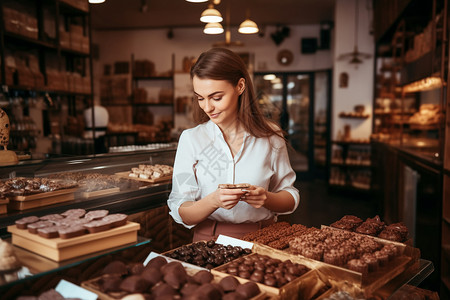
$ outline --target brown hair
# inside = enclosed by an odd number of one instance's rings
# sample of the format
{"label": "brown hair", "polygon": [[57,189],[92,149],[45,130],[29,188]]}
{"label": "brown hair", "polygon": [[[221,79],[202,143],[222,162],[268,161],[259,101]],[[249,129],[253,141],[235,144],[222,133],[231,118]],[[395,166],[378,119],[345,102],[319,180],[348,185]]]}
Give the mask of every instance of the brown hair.
{"label": "brown hair", "polygon": [[[202,79],[224,80],[236,87],[241,78],[245,78],[245,89],[238,99],[238,114],[237,118],[247,132],[256,137],[268,137],[273,135],[277,135],[284,138],[281,129],[272,121],[266,118],[262,113],[256,98],[252,82],[246,66],[244,62],[239,55],[228,49],[224,48],[212,48],[199,56],[196,62],[192,67],[190,73],[191,79],[195,77]],[[199,124],[209,121],[207,114],[199,107],[198,102],[194,100],[193,107],[194,120]]]}

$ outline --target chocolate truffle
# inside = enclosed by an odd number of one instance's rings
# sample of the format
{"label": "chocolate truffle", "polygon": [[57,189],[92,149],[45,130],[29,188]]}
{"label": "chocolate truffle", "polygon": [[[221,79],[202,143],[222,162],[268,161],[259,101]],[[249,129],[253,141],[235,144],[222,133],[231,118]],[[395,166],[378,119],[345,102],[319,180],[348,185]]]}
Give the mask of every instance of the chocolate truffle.
{"label": "chocolate truffle", "polygon": [[148,268],[153,268],[160,269],[163,265],[167,264],[167,260],[164,257],[160,256],[156,256],[149,261],[145,267]]}
{"label": "chocolate truffle", "polygon": [[182,287],[180,291],[183,296],[188,296],[194,294],[199,287],[200,285],[196,283],[192,283],[188,282]]}
{"label": "chocolate truffle", "polygon": [[225,294],[222,298],[222,300],[244,300],[248,298],[246,298],[242,295],[236,292],[232,292],[230,293]]}
{"label": "chocolate truffle", "polygon": [[115,292],[120,291],[120,287],[122,280],[122,279],[119,274],[107,274],[103,275],[100,281],[101,289],[102,291],[107,292]]}
{"label": "chocolate truffle", "polygon": [[132,263],[127,265],[128,272],[133,275],[138,275],[142,273],[144,269],[144,267],[142,263]]}
{"label": "chocolate truffle", "polygon": [[238,285],[240,284],[238,280],[233,276],[227,276],[222,279],[221,279],[219,283],[222,287],[225,292],[230,292],[235,291]]}
{"label": "chocolate truffle", "polygon": [[213,284],[209,283],[204,283],[199,287],[197,291],[201,294],[207,297],[207,299],[219,299],[222,297],[221,293]]}
{"label": "chocolate truffle", "polygon": [[211,272],[204,270],[200,270],[200,271],[196,273],[193,277],[194,280],[200,284],[206,283],[210,283],[213,279],[214,277],[211,273]]}
{"label": "chocolate truffle", "polygon": [[147,281],[152,285],[156,285],[158,282],[162,280],[163,276],[159,269],[153,268],[147,268],[147,267],[142,271],[141,276],[143,278]]}
{"label": "chocolate truffle", "polygon": [[162,282],[160,282],[160,283],[154,286],[151,290],[152,297],[153,295],[155,299],[159,299],[164,296],[170,295],[172,296],[177,294],[175,289],[166,283]]}
{"label": "chocolate truffle", "polygon": [[260,293],[260,290],[257,284],[253,282],[248,282],[240,285],[236,288],[236,292],[247,298],[251,298],[254,297]]}
{"label": "chocolate truffle", "polygon": [[163,278],[164,281],[175,289],[177,289],[177,290],[187,282],[187,274],[184,268],[181,269],[177,267],[173,267],[167,272],[166,273]]}
{"label": "chocolate truffle", "polygon": [[137,275],[132,275],[127,277],[122,281],[120,285],[120,289],[127,292],[133,293],[146,291],[149,287],[150,284],[145,280],[141,277]]}
{"label": "chocolate truffle", "polygon": [[102,272],[102,274],[117,274],[121,276],[124,275],[128,274],[128,270],[126,265],[124,262],[117,260],[113,260],[115,261],[112,261],[105,266]]}

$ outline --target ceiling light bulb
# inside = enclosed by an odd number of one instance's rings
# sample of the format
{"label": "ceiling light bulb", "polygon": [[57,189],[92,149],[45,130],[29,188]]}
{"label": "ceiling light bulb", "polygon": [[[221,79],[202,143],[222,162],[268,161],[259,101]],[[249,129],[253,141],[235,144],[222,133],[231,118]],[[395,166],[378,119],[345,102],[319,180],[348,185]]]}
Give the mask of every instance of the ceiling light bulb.
{"label": "ceiling light bulb", "polygon": [[274,74],[267,74],[263,76],[263,79],[266,80],[272,80],[276,79],[276,75]]}
{"label": "ceiling light bulb", "polygon": [[240,32],[238,33],[247,34],[253,34],[258,32],[259,30],[257,24],[249,19],[247,19],[241,23],[238,30]]}
{"label": "ceiling light bulb", "polygon": [[212,4],[211,3],[208,7],[201,15],[200,21],[203,22],[208,23],[212,23],[221,22],[223,19],[221,14],[218,10],[214,9]]}
{"label": "ceiling light bulb", "polygon": [[220,34],[224,32],[224,30],[221,24],[216,22],[217,23],[207,23],[203,31],[206,34]]}
{"label": "ceiling light bulb", "polygon": [[91,4],[99,4],[105,2],[105,0],[89,0],[88,2]]}
{"label": "ceiling light bulb", "polygon": [[197,3],[206,2],[209,0],[185,0],[188,2]]}

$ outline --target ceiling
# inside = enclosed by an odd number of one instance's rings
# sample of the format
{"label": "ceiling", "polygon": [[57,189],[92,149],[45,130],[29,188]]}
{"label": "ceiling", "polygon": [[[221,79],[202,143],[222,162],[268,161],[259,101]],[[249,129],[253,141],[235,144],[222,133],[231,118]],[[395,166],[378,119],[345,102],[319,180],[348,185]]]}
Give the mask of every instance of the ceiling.
{"label": "ceiling", "polygon": [[[191,3],[184,0],[107,0],[103,4],[90,4],[92,28],[98,30],[149,29],[190,27],[201,27],[205,26],[199,20],[201,14],[208,6],[207,2],[201,3]],[[335,0],[222,0],[214,7],[219,10],[224,18],[223,22],[225,26],[229,10],[229,25],[238,26],[246,17],[248,11],[250,18],[261,27],[268,25],[294,25],[317,24],[323,21],[332,21],[334,17],[334,10]]]}

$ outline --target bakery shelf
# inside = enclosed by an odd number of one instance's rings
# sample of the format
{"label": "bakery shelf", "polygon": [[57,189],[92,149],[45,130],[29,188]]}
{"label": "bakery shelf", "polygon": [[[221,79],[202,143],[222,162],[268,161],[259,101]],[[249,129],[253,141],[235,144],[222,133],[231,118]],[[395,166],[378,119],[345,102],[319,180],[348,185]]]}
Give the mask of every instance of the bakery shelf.
{"label": "bakery shelf", "polygon": [[88,5],[87,5],[83,7],[76,7],[64,1],[59,0],[59,6],[60,12],[65,14],[72,15],[84,15],[88,14]]}
{"label": "bakery shelf", "polygon": [[173,80],[173,77],[171,76],[133,76],[133,80],[137,80],[142,81],[147,80],[151,81],[164,80]]}
{"label": "bakery shelf", "polygon": [[[91,260],[96,260],[103,256],[150,243],[151,239],[138,236],[137,241],[136,242],[100,251],[86,255],[81,256],[60,262],[56,262],[52,260],[19,247],[13,245],[14,251],[20,261],[24,266],[16,272],[17,276],[17,280],[1,284],[0,285],[1,289],[32,279],[69,268]],[[10,238],[5,241],[11,242]]]}
{"label": "bakery shelf", "polygon": [[353,115],[350,113],[341,112],[339,115],[340,118],[355,119],[366,119],[370,117],[370,115],[369,114],[357,115]]}
{"label": "bakery shelf", "polygon": [[370,145],[370,142],[363,141],[359,141],[355,140],[355,141],[350,140],[348,141],[335,140],[331,143],[338,145]]}
{"label": "bakery shelf", "polygon": [[162,106],[173,107],[173,104],[171,103],[134,103],[131,105],[136,106]]}
{"label": "bakery shelf", "polygon": [[333,162],[332,161],[331,166],[340,167],[357,168],[371,168],[371,164],[365,164],[347,163],[343,163]]}

